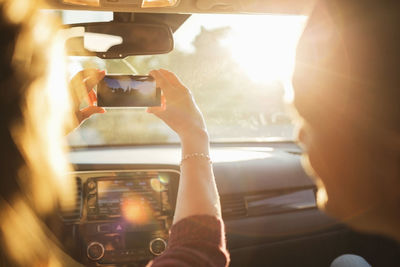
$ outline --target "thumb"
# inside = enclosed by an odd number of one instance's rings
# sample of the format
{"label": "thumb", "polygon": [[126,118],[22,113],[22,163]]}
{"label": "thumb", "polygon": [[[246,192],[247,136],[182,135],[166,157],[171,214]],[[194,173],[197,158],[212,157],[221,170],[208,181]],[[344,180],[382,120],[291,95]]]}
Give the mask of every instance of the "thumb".
{"label": "thumb", "polygon": [[81,122],[87,119],[93,115],[93,114],[100,113],[104,113],[107,111],[104,108],[96,106],[89,106],[79,111],[80,113],[80,122]]}
{"label": "thumb", "polygon": [[158,116],[158,114],[159,114],[166,110],[166,100],[165,95],[161,95],[161,104],[160,106],[148,107],[146,111],[146,112],[154,114]]}
{"label": "thumb", "polygon": [[164,110],[165,112],[165,109],[161,107],[148,107],[146,111],[147,113],[151,113],[156,115],[163,112]]}

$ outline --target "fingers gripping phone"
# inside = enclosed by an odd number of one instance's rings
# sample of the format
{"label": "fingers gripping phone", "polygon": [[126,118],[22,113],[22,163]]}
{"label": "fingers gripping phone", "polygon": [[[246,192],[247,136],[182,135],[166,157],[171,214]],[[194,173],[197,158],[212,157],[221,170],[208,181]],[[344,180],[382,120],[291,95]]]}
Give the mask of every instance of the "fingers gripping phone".
{"label": "fingers gripping phone", "polygon": [[97,105],[101,107],[110,108],[138,107],[161,106],[161,89],[156,87],[156,83],[153,77],[148,75],[106,75],[102,81],[101,80],[97,86]]}

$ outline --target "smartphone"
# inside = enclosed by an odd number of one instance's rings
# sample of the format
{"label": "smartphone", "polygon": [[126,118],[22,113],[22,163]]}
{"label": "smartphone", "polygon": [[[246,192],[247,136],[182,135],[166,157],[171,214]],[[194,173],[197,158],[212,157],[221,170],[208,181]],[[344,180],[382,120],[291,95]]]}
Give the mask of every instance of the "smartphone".
{"label": "smartphone", "polygon": [[97,84],[97,105],[101,107],[110,108],[138,107],[161,106],[161,89],[156,87],[156,83],[153,77],[148,75],[107,75]]}

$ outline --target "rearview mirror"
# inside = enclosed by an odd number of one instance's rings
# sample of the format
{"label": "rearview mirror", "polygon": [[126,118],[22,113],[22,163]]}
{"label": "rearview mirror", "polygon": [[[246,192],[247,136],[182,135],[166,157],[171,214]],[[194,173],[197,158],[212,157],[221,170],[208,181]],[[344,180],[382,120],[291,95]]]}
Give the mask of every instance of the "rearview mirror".
{"label": "rearview mirror", "polygon": [[73,56],[88,56],[92,55],[107,59],[124,58],[131,55],[147,55],[169,53],[173,48],[173,39],[172,32],[169,26],[161,24],[128,23],[124,22],[102,22],[98,23],[93,23],[77,24],[67,25],[72,28],[81,28],[81,34],[76,35],[67,39],[66,44],[67,54]]}

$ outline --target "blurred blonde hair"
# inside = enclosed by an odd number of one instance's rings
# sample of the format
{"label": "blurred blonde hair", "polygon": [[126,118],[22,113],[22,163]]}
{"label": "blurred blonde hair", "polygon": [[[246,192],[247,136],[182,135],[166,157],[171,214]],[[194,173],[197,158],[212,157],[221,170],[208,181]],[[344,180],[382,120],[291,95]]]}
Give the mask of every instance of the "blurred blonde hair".
{"label": "blurred blonde hair", "polygon": [[71,102],[66,80],[65,57],[63,53],[62,37],[57,30],[59,24],[57,20],[38,11],[39,0],[0,0],[0,31],[2,38],[0,45],[3,55],[0,55],[0,86],[1,90],[0,105],[1,120],[0,139],[2,146],[0,153],[0,168],[3,175],[0,183],[1,245],[8,266],[46,266],[75,265],[73,261],[63,254],[52,239],[52,235],[43,222],[43,218],[57,207],[65,205],[73,205],[73,180],[66,177],[70,168],[65,155],[67,147],[64,141],[65,129],[70,126],[72,116]]}

